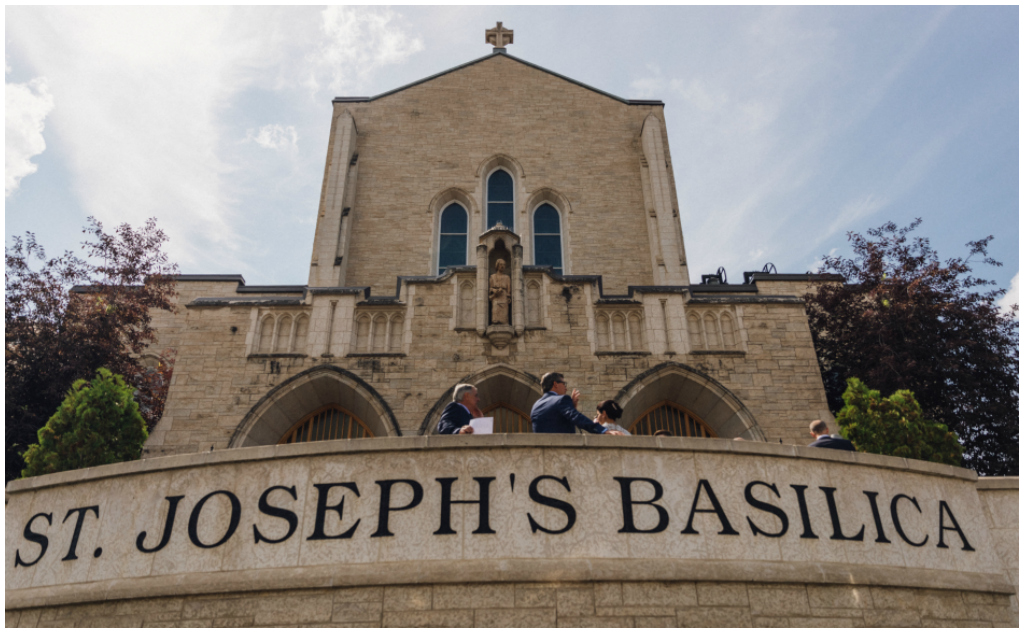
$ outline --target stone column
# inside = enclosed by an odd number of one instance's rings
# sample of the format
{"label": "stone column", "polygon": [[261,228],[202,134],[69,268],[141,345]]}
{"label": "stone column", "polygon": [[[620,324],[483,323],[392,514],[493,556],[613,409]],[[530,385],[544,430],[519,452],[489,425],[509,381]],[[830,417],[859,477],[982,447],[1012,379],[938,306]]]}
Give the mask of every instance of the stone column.
{"label": "stone column", "polygon": [[523,247],[519,244],[514,244],[512,248],[511,280],[512,290],[512,324],[515,333],[518,337],[523,334],[525,323],[524,299],[525,299],[523,272]]}
{"label": "stone column", "polygon": [[488,323],[489,303],[488,296],[489,282],[488,247],[484,244],[477,245],[477,273],[476,322],[477,331],[480,336],[484,336]]}
{"label": "stone column", "polygon": [[355,176],[349,177],[351,160],[356,149],[356,138],[357,134],[354,119],[346,109],[337,119],[334,126],[329,172],[322,196],[322,207],[317,223],[308,283],[310,287],[330,287],[339,285],[340,267],[335,265],[339,253],[344,204],[349,190],[355,186]]}
{"label": "stone column", "polygon": [[681,237],[681,228],[672,224],[679,224],[667,163],[667,155],[662,136],[662,125],[659,119],[652,114],[644,122],[641,138],[643,151],[647,166],[651,199],[645,201],[647,208],[654,210],[657,235],[651,235],[653,251],[662,253],[662,260],[658,261],[654,272],[656,285],[688,285],[688,280],[684,274],[685,257]]}

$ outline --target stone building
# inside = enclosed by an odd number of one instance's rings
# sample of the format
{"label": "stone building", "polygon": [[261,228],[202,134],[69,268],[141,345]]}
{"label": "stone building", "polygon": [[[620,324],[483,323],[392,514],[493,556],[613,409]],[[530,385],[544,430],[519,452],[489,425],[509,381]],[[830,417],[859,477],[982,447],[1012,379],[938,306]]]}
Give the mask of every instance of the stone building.
{"label": "stone building", "polygon": [[[159,317],[160,346],[176,349],[176,362],[166,410],[146,446],[150,456],[314,439],[430,434],[456,383],[477,384],[484,412],[495,416],[498,431],[528,432],[530,407],[540,395],[539,375],[557,369],[582,393],[581,410],[591,415],[598,401],[615,397],[625,410],[624,425],[643,435],[663,427],[671,433],[804,444],[808,420],[830,418],[801,298],[813,275],[746,274],[742,284],[690,283],[662,102],[619,98],[507,54],[510,32],[499,26],[491,55],[372,98],[336,97],[307,285],[248,286],[235,275],[181,275],[178,313]],[[505,262],[510,300],[496,314],[488,293],[498,260]]]}
{"label": "stone building", "polygon": [[[161,346],[176,349],[176,363],[163,419],[151,434],[144,459],[11,481],[5,495],[5,622],[8,627],[271,626],[714,626],[1017,626],[1019,491],[1018,478],[981,478],[967,469],[893,457],[805,447],[808,420],[829,415],[800,295],[817,280],[806,275],[748,274],[742,284],[690,283],[661,102],[623,100],[515,58],[504,51],[512,35],[500,25],[487,33],[496,50],[485,58],[374,98],[336,98],[308,284],[250,287],[238,276],[192,275],[180,277],[178,311],[157,316]],[[633,437],[529,434],[528,412],[540,393],[538,375],[560,369],[589,414],[601,398],[617,397]],[[496,435],[434,435],[439,415],[457,383],[478,384],[482,408],[496,419]],[[677,437],[642,437],[667,429]]]}

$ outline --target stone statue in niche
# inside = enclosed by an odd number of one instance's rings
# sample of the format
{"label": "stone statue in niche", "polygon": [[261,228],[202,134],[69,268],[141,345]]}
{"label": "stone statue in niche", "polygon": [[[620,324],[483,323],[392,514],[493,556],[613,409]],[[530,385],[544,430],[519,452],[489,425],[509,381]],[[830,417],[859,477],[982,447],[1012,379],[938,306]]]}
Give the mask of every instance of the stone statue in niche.
{"label": "stone statue in niche", "polygon": [[495,264],[496,272],[490,276],[488,297],[491,303],[491,315],[490,324],[505,325],[509,324],[509,307],[511,299],[511,278],[503,272],[507,263],[502,259],[498,259]]}

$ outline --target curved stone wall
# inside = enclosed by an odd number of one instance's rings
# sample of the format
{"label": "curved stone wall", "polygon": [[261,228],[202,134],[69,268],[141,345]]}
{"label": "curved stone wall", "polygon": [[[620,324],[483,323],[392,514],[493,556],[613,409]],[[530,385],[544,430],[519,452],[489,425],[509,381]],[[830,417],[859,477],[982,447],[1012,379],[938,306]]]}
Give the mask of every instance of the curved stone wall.
{"label": "curved stone wall", "polygon": [[972,471],[895,458],[762,443],[684,438],[499,435],[474,437],[423,436],[260,447],[139,461],[12,482],[6,492],[6,608],[12,615],[69,604],[125,603],[154,598],[195,600],[257,592],[313,592],[342,587],[418,586],[434,592],[451,583],[507,587],[554,583],[567,587],[654,582],[685,585],[800,586],[806,596],[814,587],[902,588],[920,596],[941,591],[979,595],[998,612],[1012,613],[1015,591],[997,547]]}

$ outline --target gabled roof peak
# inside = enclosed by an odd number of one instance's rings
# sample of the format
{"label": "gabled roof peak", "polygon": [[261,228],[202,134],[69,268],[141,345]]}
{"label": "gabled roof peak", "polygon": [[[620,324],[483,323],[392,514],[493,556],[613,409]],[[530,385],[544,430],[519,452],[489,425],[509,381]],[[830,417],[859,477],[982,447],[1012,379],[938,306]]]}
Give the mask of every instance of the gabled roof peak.
{"label": "gabled roof peak", "polygon": [[448,74],[498,56],[502,56],[519,63],[559,78],[583,88],[602,95],[628,105],[665,105],[661,100],[636,100],[626,99],[601,90],[537,65],[508,54],[504,48],[495,48],[492,53],[471,61],[372,97],[335,97],[331,102],[336,103],[346,103],[369,102],[377,100],[435,79]]}

